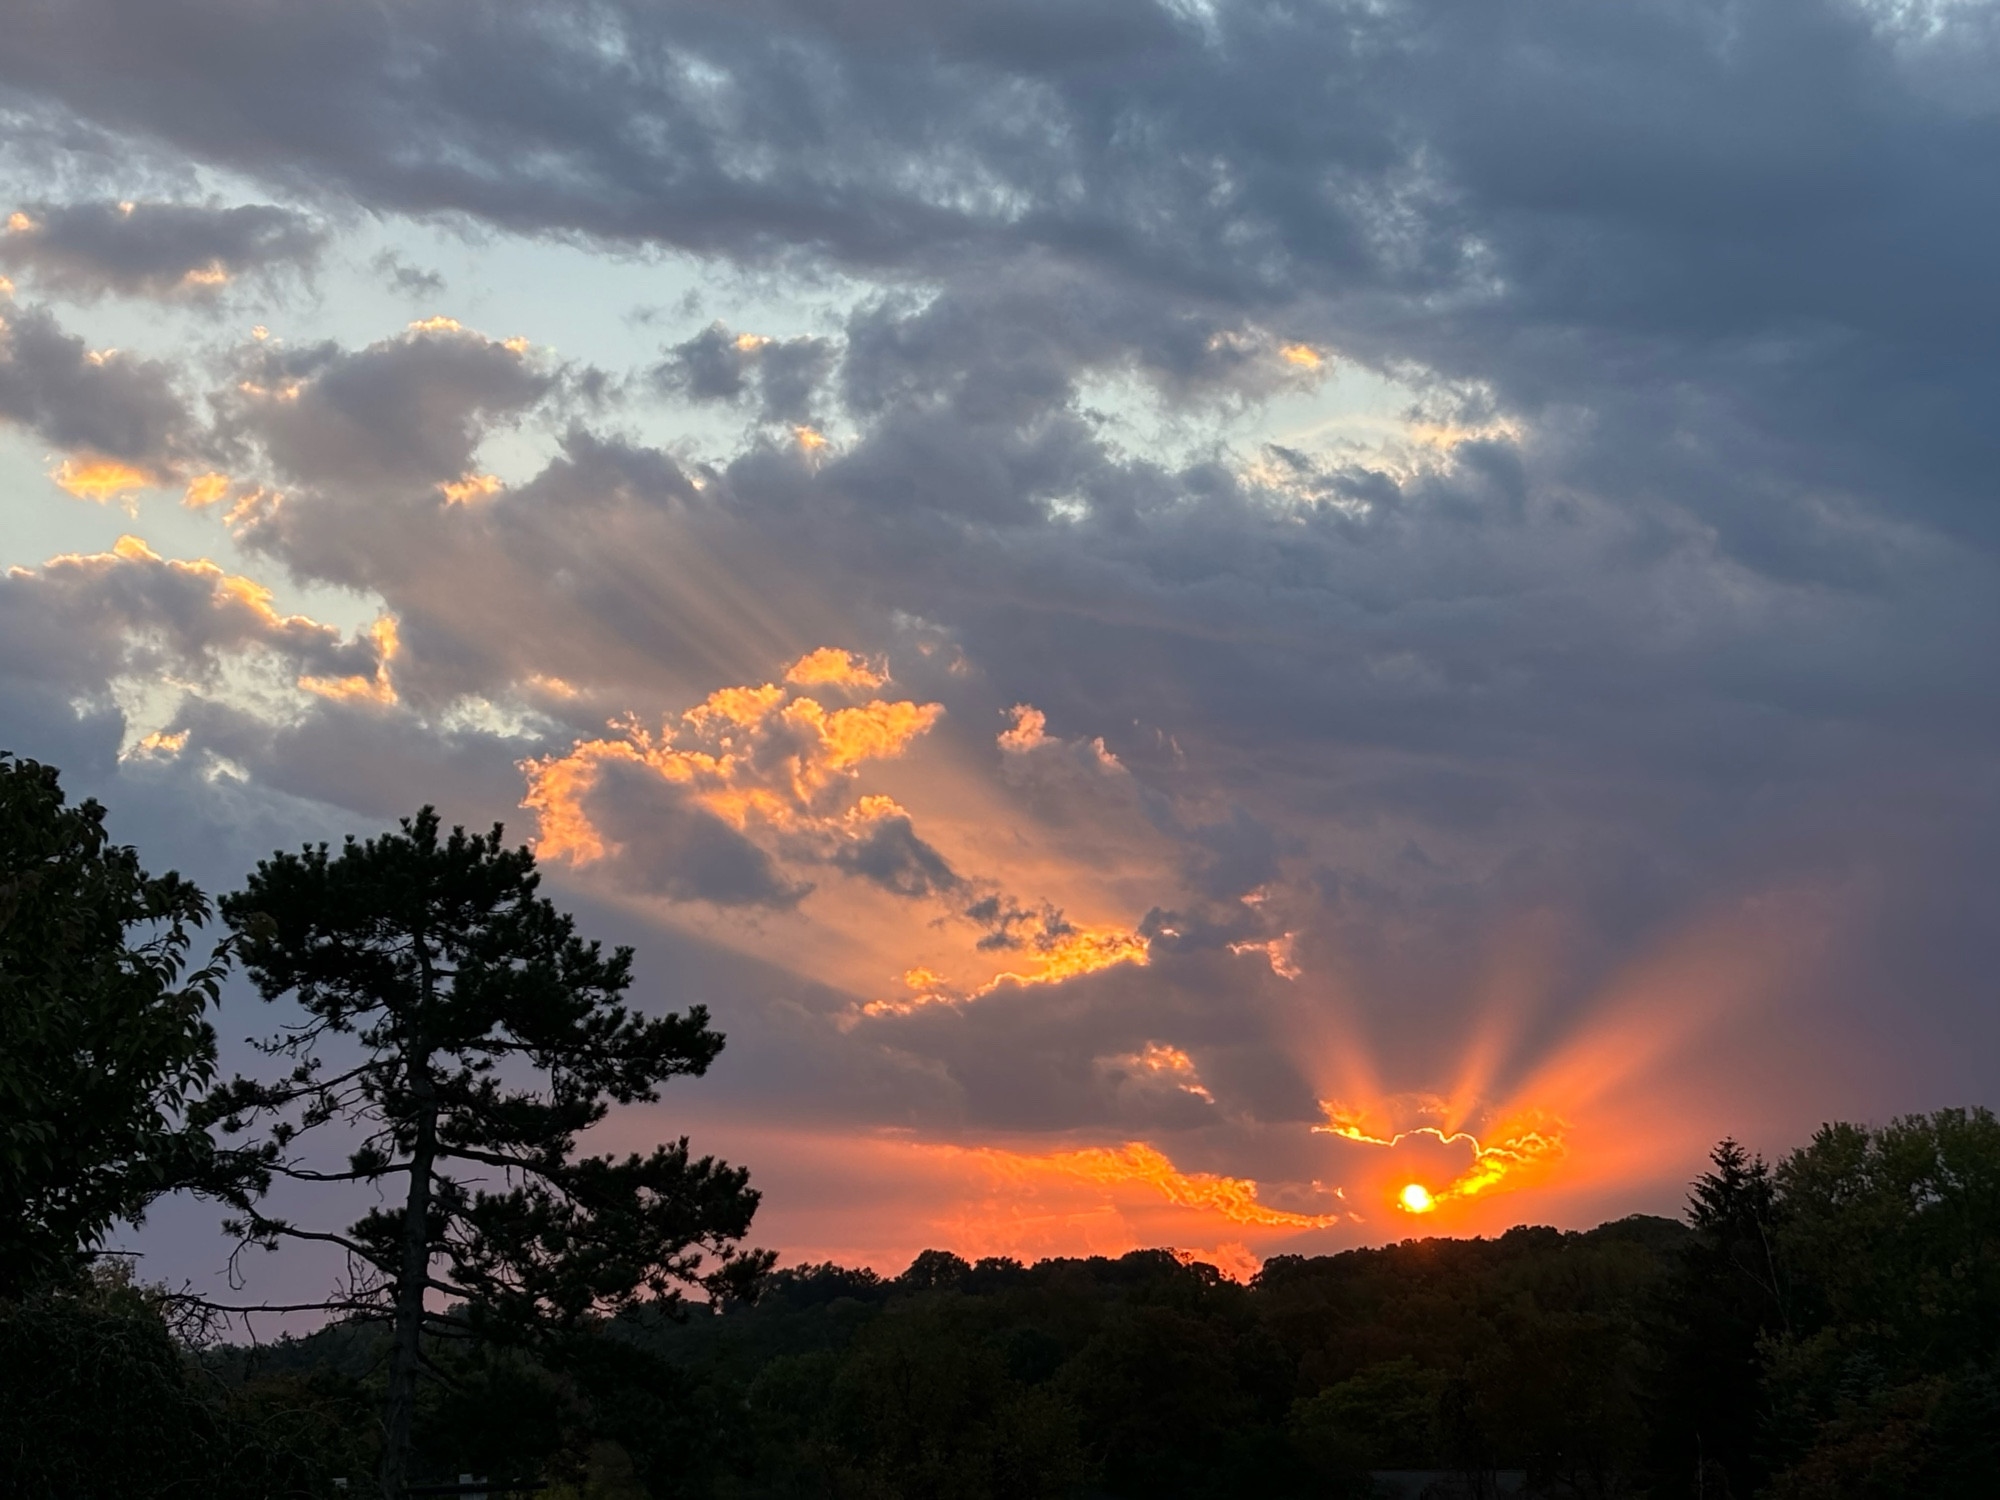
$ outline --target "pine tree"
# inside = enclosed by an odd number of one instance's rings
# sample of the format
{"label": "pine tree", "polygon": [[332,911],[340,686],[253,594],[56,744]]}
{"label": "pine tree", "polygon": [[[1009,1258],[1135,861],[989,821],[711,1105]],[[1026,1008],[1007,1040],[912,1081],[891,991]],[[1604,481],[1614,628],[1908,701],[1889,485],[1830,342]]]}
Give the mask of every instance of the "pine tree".
{"label": "pine tree", "polygon": [[1669,1316],[1661,1332],[1662,1356],[1656,1379],[1654,1424],[1659,1494],[1701,1496],[1709,1500],[1754,1494],[1766,1474],[1760,1432],[1766,1406],[1759,1341],[1786,1326],[1789,1297],[1776,1244],[1779,1209],[1775,1180],[1767,1164],[1733,1139],[1723,1139],[1711,1153],[1711,1169],[1694,1180],[1686,1217],[1695,1232],[1667,1289]]}
{"label": "pine tree", "polygon": [[[437,813],[427,806],[390,835],[273,855],[221,909],[242,942],[245,967],[267,1001],[292,996],[304,1017],[259,1045],[293,1066],[277,1081],[233,1080],[206,1107],[226,1133],[264,1132],[242,1152],[256,1179],[235,1197],[234,1230],[245,1244],[333,1243],[349,1256],[348,1286],[319,1307],[389,1319],[392,1330],[380,1479],[387,1500],[401,1496],[427,1333],[530,1342],[652,1298],[674,1305],[690,1286],[714,1296],[749,1294],[771,1258],[739,1247],[759,1200],[742,1170],[690,1155],[686,1138],[642,1156],[577,1158],[577,1137],[618,1105],[655,1100],[662,1081],[704,1072],[724,1044],[701,1007],[648,1019],[623,1006],[633,955],[576,937],[573,920],[540,895],[531,851],[504,847],[501,832],[441,835]],[[341,1231],[300,1226],[265,1209],[269,1187],[281,1182],[393,1184],[389,1202]],[[345,1168],[303,1154],[302,1137],[320,1127],[347,1128]]]}

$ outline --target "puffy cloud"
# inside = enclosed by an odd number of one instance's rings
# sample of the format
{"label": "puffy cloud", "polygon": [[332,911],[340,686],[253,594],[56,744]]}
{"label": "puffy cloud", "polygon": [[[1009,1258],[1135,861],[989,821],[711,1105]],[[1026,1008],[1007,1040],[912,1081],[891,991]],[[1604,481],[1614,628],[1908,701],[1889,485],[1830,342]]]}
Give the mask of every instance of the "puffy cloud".
{"label": "puffy cloud", "polygon": [[35,683],[72,699],[118,701],[126,719],[124,737],[152,755],[187,748],[186,730],[171,727],[203,701],[236,702],[282,723],[304,716],[315,702],[394,703],[395,622],[387,617],[353,636],[311,618],[277,610],[270,588],[207,560],[166,559],[136,536],[124,536],[110,552],[59,556],[36,568],[12,568],[0,582],[0,617],[9,646],[5,675],[15,692]]}
{"label": "puffy cloud", "polygon": [[871,664],[858,654],[832,647],[822,647],[808,653],[788,668],[784,679],[789,683],[807,687],[829,685],[871,690],[884,686],[889,680],[886,671]]}
{"label": "puffy cloud", "polygon": [[208,302],[245,275],[310,268],[325,244],[326,231],[301,212],[272,205],[228,206],[152,201],[85,201],[27,205],[14,211],[0,237],[0,266],[28,275],[47,292],[88,299],[109,293]]}
{"label": "puffy cloud", "polygon": [[153,483],[167,476],[191,443],[192,418],[176,388],[175,371],[164,362],[135,357],[116,350],[90,351],[82,338],[65,332],[46,308],[0,304],[0,417],[30,429],[45,441],[85,456],[69,472],[66,487],[95,499],[130,487],[123,476],[142,473]]}
{"label": "puffy cloud", "polygon": [[836,846],[832,858],[837,867],[895,893],[911,897],[939,896],[959,889],[963,882],[940,853],[917,836],[908,814],[885,799],[866,799],[855,810],[863,830],[857,837]]}
{"label": "puffy cloud", "polygon": [[[567,753],[528,762],[525,804],[538,816],[540,853],[581,865],[610,860],[619,877],[670,900],[704,900],[719,905],[793,905],[809,888],[778,876],[778,859],[827,863],[902,895],[924,896],[956,887],[957,879],[941,856],[915,836],[906,813],[885,797],[854,797],[852,787],[864,762],[895,757],[937,722],[943,706],[880,698],[832,709],[802,692],[769,684],[720,689],[656,733],[628,719],[617,736],[580,741]],[[822,647],[794,664],[786,680],[811,684],[850,683],[866,671],[849,654]]]}
{"label": "puffy cloud", "polygon": [[254,438],[282,480],[309,485],[342,484],[360,489],[429,488],[467,481],[475,452],[492,426],[514,419],[548,394],[554,382],[519,341],[495,340],[466,329],[450,318],[436,317],[411,324],[403,333],[351,353],[327,342],[294,349],[262,341],[243,351],[236,386],[228,405],[224,428],[238,439]]}
{"label": "puffy cloud", "polygon": [[748,333],[733,334],[719,321],[666,352],[668,357],[653,369],[652,378],[660,389],[701,401],[735,402],[748,396],[754,383],[763,421],[805,423],[820,401],[821,388],[833,366],[834,348],[828,339],[809,336],[780,339]]}

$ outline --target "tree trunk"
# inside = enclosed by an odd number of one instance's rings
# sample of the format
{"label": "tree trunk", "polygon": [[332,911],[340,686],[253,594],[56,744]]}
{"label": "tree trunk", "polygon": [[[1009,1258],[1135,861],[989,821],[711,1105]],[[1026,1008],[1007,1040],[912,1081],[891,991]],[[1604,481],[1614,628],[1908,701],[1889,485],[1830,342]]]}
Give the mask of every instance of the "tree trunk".
{"label": "tree trunk", "polygon": [[426,1056],[413,1061],[410,1071],[412,1091],[419,1105],[403,1229],[402,1258],[395,1291],[393,1337],[389,1373],[380,1476],[384,1500],[403,1500],[420,1360],[420,1345],[430,1258],[428,1230],[432,1167],[435,1156],[436,1113]]}

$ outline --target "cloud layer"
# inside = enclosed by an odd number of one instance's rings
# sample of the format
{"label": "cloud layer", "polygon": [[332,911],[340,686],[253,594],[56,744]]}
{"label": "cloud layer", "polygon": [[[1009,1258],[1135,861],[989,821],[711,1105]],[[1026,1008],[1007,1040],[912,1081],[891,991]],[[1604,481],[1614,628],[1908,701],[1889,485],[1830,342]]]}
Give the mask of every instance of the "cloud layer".
{"label": "cloud layer", "polygon": [[[663,958],[661,997],[708,1000],[733,1040],[698,1118],[768,1177],[781,1244],[889,1261],[931,1237],[977,1252],[1177,1241],[1230,1259],[1406,1231],[1413,1181],[1441,1227],[1666,1207],[1713,1136],[1794,1134],[1823,1117],[1988,1097],[1995,828],[1994,292],[1992,13],[1987,6],[1466,4],[562,3],[243,8],[210,0],[50,0],[16,17],[0,76],[34,153],[0,257],[21,285],[0,333],[0,415],[61,487],[11,506],[120,500],[135,539],[31,559],[0,582],[0,722],[190,848],[211,828],[243,859],[273,825],[368,826],[425,800],[534,835],[565,892]],[[608,309],[586,274],[555,303],[501,274],[526,249],[694,278],[678,311]],[[491,277],[445,315],[370,321],[382,278],[442,298],[419,237],[445,227]],[[145,352],[90,347],[114,300],[153,308]],[[584,354],[550,306],[628,330],[620,360]],[[136,539],[168,513],[187,547]]]}

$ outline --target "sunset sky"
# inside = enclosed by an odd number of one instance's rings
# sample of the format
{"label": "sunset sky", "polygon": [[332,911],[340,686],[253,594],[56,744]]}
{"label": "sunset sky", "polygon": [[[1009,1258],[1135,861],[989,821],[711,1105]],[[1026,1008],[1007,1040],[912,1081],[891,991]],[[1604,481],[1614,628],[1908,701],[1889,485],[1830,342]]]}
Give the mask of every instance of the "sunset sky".
{"label": "sunset sky", "polygon": [[[607,1122],[593,1148],[679,1137],[747,1166],[766,1195],[755,1238],[784,1255],[898,1269],[923,1246],[1026,1257],[1173,1245],[1243,1274],[1270,1254],[1673,1211],[1718,1136],[1783,1150],[1824,1120],[2000,1100],[2000,418],[2000,29],[1985,3],[1388,0],[17,0],[0,35],[0,746],[57,764],[147,858],[224,892],[274,846],[381,829],[420,806],[537,844],[552,894],[594,934],[636,945],[645,1008],[706,1004],[730,1043],[711,1075]],[[176,1203],[131,1236],[151,1275],[218,1284],[212,1210]],[[231,1067],[271,1013],[235,988],[219,1024]],[[264,1290],[322,1274],[297,1256],[251,1273]]]}

